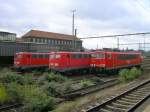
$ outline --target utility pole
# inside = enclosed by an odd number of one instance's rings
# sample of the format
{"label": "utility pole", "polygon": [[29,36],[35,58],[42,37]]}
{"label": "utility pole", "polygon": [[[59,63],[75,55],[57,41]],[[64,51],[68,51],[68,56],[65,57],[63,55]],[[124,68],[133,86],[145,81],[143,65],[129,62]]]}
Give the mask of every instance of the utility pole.
{"label": "utility pole", "polygon": [[139,41],[139,52],[141,49],[141,43]]}
{"label": "utility pole", "polygon": [[[74,23],[75,25],[74,18],[75,18],[75,14],[74,14],[76,10],[72,10],[72,36],[75,36],[75,30],[75,26]],[[74,52],[75,48],[75,37],[74,37],[73,41],[72,39],[73,47],[72,46]]]}
{"label": "utility pole", "polygon": [[117,47],[119,50],[119,37],[117,37]]}
{"label": "utility pole", "polygon": [[74,37],[74,29],[75,31],[74,24],[74,14],[76,10],[72,10],[72,34]]}
{"label": "utility pole", "polygon": [[145,39],[146,39],[144,34],[144,52],[146,50],[145,47],[146,49],[145,44]]}

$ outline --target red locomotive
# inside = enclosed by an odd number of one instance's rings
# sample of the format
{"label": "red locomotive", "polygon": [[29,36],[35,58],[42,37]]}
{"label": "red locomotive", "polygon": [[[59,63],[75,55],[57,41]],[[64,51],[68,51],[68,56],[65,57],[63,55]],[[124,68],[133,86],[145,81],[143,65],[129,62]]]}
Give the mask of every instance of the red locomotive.
{"label": "red locomotive", "polygon": [[62,72],[70,72],[87,71],[91,70],[100,72],[101,71],[105,71],[118,70],[124,68],[136,67],[140,67],[140,65],[142,61],[142,57],[140,52],[130,51],[126,52],[106,51],[96,51],[92,52],[60,52],[42,53],[38,53],[24,52],[16,53],[15,59],[14,60],[14,64],[15,68],[18,68],[22,70],[24,69],[35,68],[44,68],[49,66],[49,69],[53,71]]}
{"label": "red locomotive", "polygon": [[130,51],[126,52],[122,52],[106,51],[96,51],[91,53],[92,58],[91,59],[91,66],[93,69],[93,70],[97,71],[101,71],[116,70],[123,68],[138,67],[140,67],[140,65],[142,61],[141,53],[140,52]]}
{"label": "red locomotive", "polygon": [[48,67],[49,61],[49,55],[52,53],[40,53],[26,52],[18,52],[20,53],[16,53],[14,60],[14,67],[17,69],[22,70],[34,68],[43,68]]}
{"label": "red locomotive", "polygon": [[88,71],[90,68],[91,54],[87,52],[55,52],[50,55],[49,65],[49,69],[54,70],[52,71],[64,72],[68,72],[72,71],[73,73],[73,71],[86,70]]}

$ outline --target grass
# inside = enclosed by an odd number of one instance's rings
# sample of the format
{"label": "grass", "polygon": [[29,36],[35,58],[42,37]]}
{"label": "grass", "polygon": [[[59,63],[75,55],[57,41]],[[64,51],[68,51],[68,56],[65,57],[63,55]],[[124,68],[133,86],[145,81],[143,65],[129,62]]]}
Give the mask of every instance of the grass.
{"label": "grass", "polygon": [[135,68],[129,69],[124,69],[119,72],[120,79],[122,82],[126,82],[131,81],[137,78],[141,75],[141,70],[138,69],[134,67]]}
{"label": "grass", "polygon": [[85,80],[81,80],[81,82],[80,82],[83,88],[86,87],[93,85],[94,85],[94,82],[90,80],[84,79]]}
{"label": "grass", "polygon": [[72,101],[65,103],[59,107],[52,111],[48,111],[51,112],[70,112],[74,109],[78,107],[78,106],[77,102],[73,102]]}
{"label": "grass", "polygon": [[1,104],[8,101],[8,95],[6,89],[6,88],[1,82],[0,87],[0,104]]}
{"label": "grass", "polygon": [[[0,102],[1,104],[9,102],[23,102],[25,105],[24,112],[47,112],[53,110],[55,106],[54,105],[54,100],[52,96],[48,95],[48,92],[43,90],[42,91],[42,86],[35,82],[33,74],[18,74],[14,72],[9,69],[1,69],[0,76]],[[56,81],[62,81],[62,78],[59,79],[55,78],[53,79]]]}
{"label": "grass", "polygon": [[[24,112],[69,112],[73,110],[73,109],[77,109],[85,100],[80,102],[78,100],[74,102],[68,102],[54,110],[55,107],[54,102],[54,97],[57,97],[72,90],[71,84],[72,84],[71,80],[59,74],[49,73],[43,73],[43,75],[38,76],[36,81],[33,79],[35,78],[33,74],[18,74],[14,72],[13,72],[9,69],[2,69],[0,73],[0,81],[3,85],[5,84],[6,86],[2,87],[2,90],[0,85],[0,100],[1,102],[5,102],[9,100],[11,102],[23,102],[25,105]],[[93,81],[85,79],[80,82],[83,87],[86,87],[92,85],[96,82],[99,82],[98,78]],[[85,99],[88,100],[90,99]]]}

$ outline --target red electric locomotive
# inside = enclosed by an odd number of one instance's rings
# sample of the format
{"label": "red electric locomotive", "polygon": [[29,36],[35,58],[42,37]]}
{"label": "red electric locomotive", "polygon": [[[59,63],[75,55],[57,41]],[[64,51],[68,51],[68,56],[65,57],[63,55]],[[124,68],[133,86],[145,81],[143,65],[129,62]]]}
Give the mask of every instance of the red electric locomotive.
{"label": "red electric locomotive", "polygon": [[92,58],[91,59],[91,67],[94,69],[92,70],[99,71],[113,70],[117,70],[123,68],[137,67],[140,67],[140,65],[142,61],[142,57],[140,52],[129,51],[127,52],[122,52],[106,51],[96,51],[91,53]]}
{"label": "red electric locomotive", "polygon": [[18,52],[20,53],[16,53],[14,60],[14,67],[19,70],[22,70],[34,68],[44,68],[48,67],[49,61],[49,55],[52,53],[38,53],[34,52],[36,53],[30,52]]}
{"label": "red electric locomotive", "polygon": [[63,72],[70,72],[82,70],[89,70],[90,66],[91,57],[90,53],[84,52],[55,52],[50,55],[49,65],[49,69],[54,70],[52,71]]}

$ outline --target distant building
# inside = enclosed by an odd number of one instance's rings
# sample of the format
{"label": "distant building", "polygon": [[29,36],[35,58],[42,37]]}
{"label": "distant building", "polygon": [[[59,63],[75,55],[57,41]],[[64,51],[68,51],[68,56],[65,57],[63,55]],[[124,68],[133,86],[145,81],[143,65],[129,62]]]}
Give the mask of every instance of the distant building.
{"label": "distant building", "polygon": [[0,32],[0,41],[16,41],[16,34],[14,33],[7,32],[1,31]]}
{"label": "distant building", "polygon": [[25,34],[25,35],[20,38],[16,38],[16,34],[15,33],[3,32],[0,31],[0,65],[4,65],[11,64],[12,66],[14,59],[15,53],[20,52],[43,52],[60,51],[78,51],[82,50],[82,41],[78,38],[74,36],[70,35],[61,34],[57,33],[48,32],[33,30],[30,31]]}
{"label": "distant building", "polygon": [[78,38],[75,36],[63,34],[50,32],[40,31],[36,30],[32,30],[26,33],[26,34],[22,36],[23,41],[26,42],[38,43],[43,44],[48,44],[50,46],[51,50],[56,50],[60,51],[65,50],[71,51],[69,50],[80,51],[82,48],[82,41]]}

